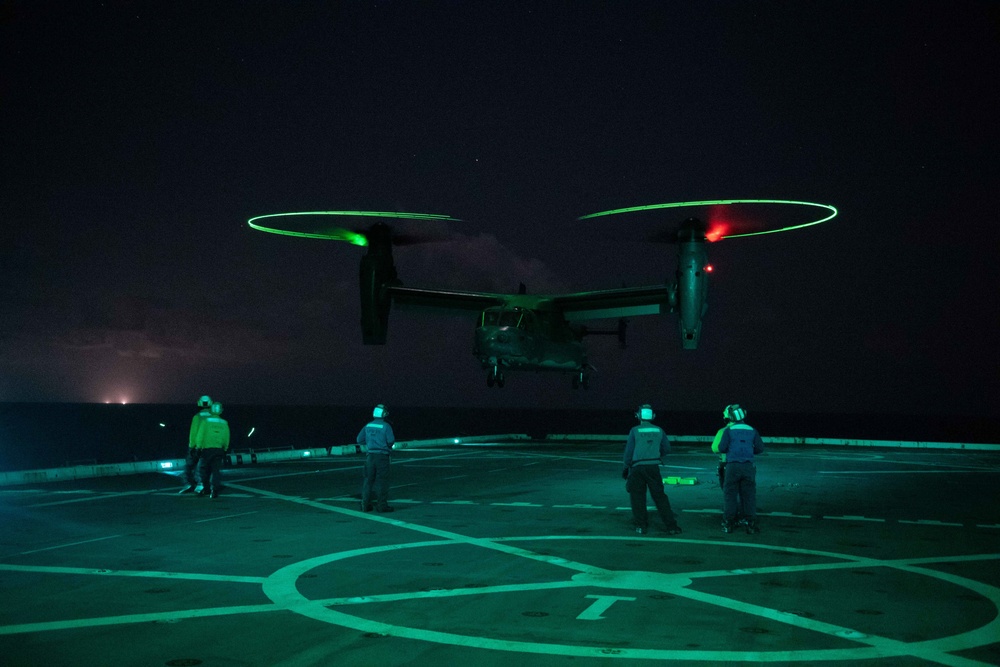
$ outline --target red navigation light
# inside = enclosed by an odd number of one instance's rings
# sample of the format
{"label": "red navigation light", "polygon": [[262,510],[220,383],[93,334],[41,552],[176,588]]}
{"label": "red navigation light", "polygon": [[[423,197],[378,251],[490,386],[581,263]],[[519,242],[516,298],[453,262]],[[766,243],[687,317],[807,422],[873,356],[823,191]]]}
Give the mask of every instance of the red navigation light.
{"label": "red navigation light", "polygon": [[709,273],[713,273],[714,269],[713,265],[709,264],[703,267],[704,272]]}
{"label": "red navigation light", "polygon": [[721,223],[714,223],[706,232],[705,237],[708,242],[715,242],[723,238],[728,230],[728,225]]}

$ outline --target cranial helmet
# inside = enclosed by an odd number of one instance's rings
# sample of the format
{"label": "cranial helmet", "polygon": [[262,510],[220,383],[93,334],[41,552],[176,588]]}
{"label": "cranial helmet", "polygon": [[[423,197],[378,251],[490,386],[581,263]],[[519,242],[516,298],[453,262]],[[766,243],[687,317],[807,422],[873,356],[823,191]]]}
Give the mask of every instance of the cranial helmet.
{"label": "cranial helmet", "polygon": [[656,418],[656,416],[653,410],[649,404],[644,404],[639,407],[635,413],[636,418],[642,421],[650,421]]}
{"label": "cranial helmet", "polygon": [[388,415],[388,409],[382,404],[378,404],[373,410],[373,418],[386,418]]}
{"label": "cranial helmet", "polygon": [[201,408],[209,407],[212,403],[211,398],[207,395],[203,395],[198,399],[197,403],[198,407],[203,407]]}
{"label": "cranial helmet", "polygon": [[746,411],[737,404],[732,404],[725,407],[723,415],[725,420],[735,422],[743,421],[746,417]]}
{"label": "cranial helmet", "polygon": [[217,402],[213,402],[210,409],[212,415],[218,415],[222,413],[223,409],[222,403]]}

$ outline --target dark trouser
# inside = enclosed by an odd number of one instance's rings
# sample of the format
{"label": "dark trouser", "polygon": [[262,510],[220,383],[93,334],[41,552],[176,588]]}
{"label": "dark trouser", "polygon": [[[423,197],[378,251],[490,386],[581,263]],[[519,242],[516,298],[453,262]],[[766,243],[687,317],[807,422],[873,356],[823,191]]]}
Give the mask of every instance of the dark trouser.
{"label": "dark trouser", "polygon": [[197,469],[198,467],[201,453],[200,449],[189,447],[185,465],[184,477],[188,485],[193,488],[197,485],[198,481]]}
{"label": "dark trouser", "polygon": [[755,520],[756,512],[756,470],[753,462],[743,462],[727,461],[725,471],[725,479],[723,488],[724,498],[724,521],[729,522],[735,522],[738,513],[750,521]]}
{"label": "dark trouser", "polygon": [[647,489],[665,526],[669,530],[678,526],[665,492],[659,466],[655,465],[638,465],[630,468],[626,484],[626,489],[630,496],[631,507],[636,526],[642,528],[648,528],[648,514],[646,505]]}
{"label": "dark trouser", "polygon": [[203,486],[203,490],[210,490],[215,493],[221,492],[221,471],[225,456],[225,451],[221,448],[207,448],[201,450],[201,477]]}
{"label": "dark trouser", "polygon": [[364,476],[362,492],[362,508],[366,509],[371,507],[372,493],[375,492],[375,507],[379,510],[383,510],[388,507],[390,456],[386,454],[374,453],[367,453],[364,471]]}

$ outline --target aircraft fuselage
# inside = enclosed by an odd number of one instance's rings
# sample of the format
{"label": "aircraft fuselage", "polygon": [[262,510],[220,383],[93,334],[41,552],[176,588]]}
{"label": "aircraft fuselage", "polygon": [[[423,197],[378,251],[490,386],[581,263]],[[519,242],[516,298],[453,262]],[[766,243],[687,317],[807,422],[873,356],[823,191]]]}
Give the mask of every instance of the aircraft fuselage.
{"label": "aircraft fuselage", "polygon": [[541,313],[525,308],[501,306],[484,310],[475,331],[473,352],[488,374],[488,384],[503,386],[505,370],[552,371],[577,374],[576,381],[583,382],[589,369],[585,348],[579,335],[560,317],[555,321]]}

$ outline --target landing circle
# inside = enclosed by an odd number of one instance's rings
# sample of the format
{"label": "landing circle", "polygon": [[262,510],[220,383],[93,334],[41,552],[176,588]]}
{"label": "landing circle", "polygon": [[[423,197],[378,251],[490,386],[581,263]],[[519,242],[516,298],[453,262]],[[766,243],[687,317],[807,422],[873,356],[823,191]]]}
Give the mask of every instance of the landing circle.
{"label": "landing circle", "polygon": [[[667,574],[657,572],[604,570],[595,567],[568,577],[566,584],[552,587],[613,587],[620,591],[643,590],[667,591],[676,595],[775,620],[866,645],[856,648],[843,648],[767,651],[737,651],[690,649],[644,649],[590,646],[497,639],[402,626],[356,616],[332,609],[328,605],[363,604],[370,600],[364,596],[335,601],[311,600],[297,591],[296,580],[311,570],[334,562],[360,558],[370,562],[374,554],[409,549],[466,545],[470,543],[448,539],[388,545],[324,555],[292,564],[273,573],[263,584],[263,591],[275,604],[306,617],[368,633],[375,633],[457,646],[551,655],[663,660],[789,662],[844,661],[914,655],[927,657],[992,644],[1000,634],[1000,616],[995,614],[990,622],[978,628],[955,635],[917,642],[908,642],[873,636],[820,621],[805,615],[743,604],[736,600],[707,596],[688,588],[695,573]],[[700,545],[715,548],[750,548],[836,559],[840,561],[820,567],[884,567],[933,578],[966,588],[990,601],[996,610],[1000,608],[1000,589],[988,584],[913,564],[906,560],[881,560],[822,551],[751,543],[747,544],[675,538],[647,538],[651,541]],[[474,540],[477,546],[488,548],[494,543],[502,552],[504,543],[549,540],[608,540],[629,541],[635,538],[599,536],[531,536]],[[393,595],[394,599],[423,598],[430,600],[449,597],[446,590],[441,595],[416,590],[411,594]],[[701,573],[701,576],[740,576],[740,571]],[[560,559],[546,559],[554,564],[570,562]],[[515,592],[518,586],[510,586],[502,592]],[[356,569],[366,569],[363,562]]]}

